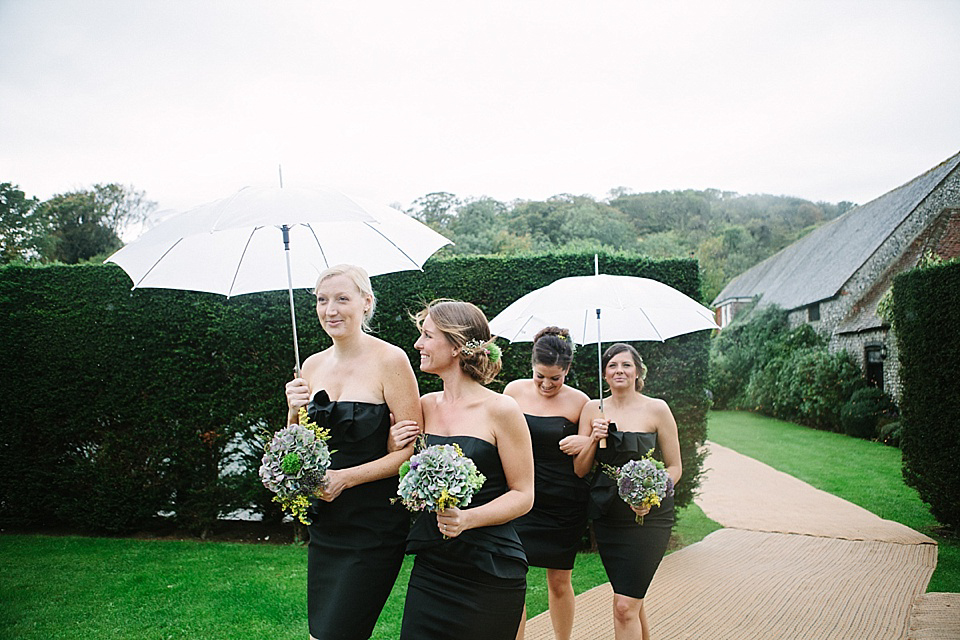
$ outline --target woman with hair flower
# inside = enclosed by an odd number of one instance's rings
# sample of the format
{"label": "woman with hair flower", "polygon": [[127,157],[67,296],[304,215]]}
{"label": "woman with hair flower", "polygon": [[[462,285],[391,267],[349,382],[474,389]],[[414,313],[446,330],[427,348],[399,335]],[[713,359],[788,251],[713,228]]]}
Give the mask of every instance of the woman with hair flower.
{"label": "woman with hair flower", "polygon": [[307,597],[310,638],[317,640],[364,640],[369,638],[402,564],[410,517],[402,506],[390,503],[398,487],[397,469],[413,452],[413,446],[387,452],[391,413],[402,424],[419,425],[422,421],[415,375],[404,350],[366,333],[376,302],[369,279],[363,268],[341,264],[321,272],[316,287],[317,312],[322,327],[334,344],[304,360],[301,376],[286,384],[289,424],[297,424],[299,408],[306,407],[309,419],[330,433],[327,444],[332,451],[330,467],[326,473],[320,498],[309,506]]}
{"label": "woman with hair flower", "polygon": [[[524,415],[532,439],[535,471],[535,500],[533,509],[515,522],[530,565],[546,568],[550,617],[556,640],[570,640],[574,620],[575,596],[572,584],[572,572],[587,524],[588,484],[574,472],[573,457],[589,441],[589,437],[576,435],[581,411],[588,398],[586,394],[565,384],[565,380],[572,364],[574,349],[567,329],[548,327],[536,334],[532,350],[532,377],[511,381],[503,393],[516,399]],[[516,638],[523,639],[525,622],[525,609],[523,622]]]}
{"label": "woman with hair flower", "polygon": [[[677,426],[671,411],[664,400],[648,397],[642,393],[647,369],[637,351],[629,344],[617,343],[608,348],[602,356],[603,377],[612,392],[601,405],[596,399],[586,403],[580,418],[580,434],[589,437],[588,443],[577,456],[574,463],[577,474],[583,477],[592,469],[594,462],[619,467],[631,460],[641,460],[650,451],[659,448],[669,478],[674,484],[680,479],[682,467]],[[644,609],[644,597],[667,547],[674,521],[673,496],[668,494],[657,507],[630,506],[620,498],[616,481],[606,473],[599,472],[594,475],[590,493],[590,508],[597,544],[603,564],[614,591],[614,627],[616,640],[649,640],[650,632]],[[605,448],[597,447],[601,440],[608,440]]]}
{"label": "woman with hair flower", "polygon": [[[512,521],[530,509],[534,495],[533,462],[529,432],[515,400],[486,388],[501,369],[500,353],[493,341],[485,315],[471,303],[437,299],[415,317],[421,334],[414,347],[420,352],[420,370],[440,376],[444,390],[421,397],[424,420],[424,445],[454,444],[473,461],[485,480],[467,508],[447,507],[438,513],[422,511],[412,526],[406,552],[417,555],[408,585],[400,638],[406,640],[514,640],[524,607],[527,561]],[[397,427],[393,438],[401,445],[414,441],[419,435],[414,427]]]}

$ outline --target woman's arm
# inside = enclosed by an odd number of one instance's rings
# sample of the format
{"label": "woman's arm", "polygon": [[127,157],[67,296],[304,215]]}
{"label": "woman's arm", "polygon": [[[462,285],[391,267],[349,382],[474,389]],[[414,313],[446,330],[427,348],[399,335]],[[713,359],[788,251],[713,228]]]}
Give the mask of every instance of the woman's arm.
{"label": "woman's arm", "polygon": [[[423,422],[420,406],[418,386],[410,364],[402,350],[392,347],[378,363],[383,376],[382,381],[384,399],[397,423],[411,424],[410,421],[420,426]],[[396,475],[401,464],[413,454],[414,441],[412,438],[404,448],[389,452],[380,458],[358,466],[327,472],[327,481],[322,498],[329,501],[335,498],[346,488]]]}
{"label": "woman's arm", "polygon": [[599,406],[599,401],[590,401],[583,408],[581,412],[578,437],[582,436],[588,439],[574,459],[574,471],[580,477],[587,475],[593,466],[598,442],[607,436],[609,421],[601,417]]}
{"label": "woman's arm", "polygon": [[518,405],[512,398],[498,394],[486,403],[488,419],[492,420],[496,442],[508,489],[504,494],[481,506],[461,509],[452,508],[438,514],[438,524],[447,537],[459,535],[463,530],[506,523],[526,513],[532,508],[534,500],[534,467],[530,434]]}
{"label": "woman's arm", "polygon": [[666,469],[675,485],[682,475],[682,464],[678,433],[678,428],[671,410],[665,401],[657,400],[656,410],[657,414],[657,439]]}

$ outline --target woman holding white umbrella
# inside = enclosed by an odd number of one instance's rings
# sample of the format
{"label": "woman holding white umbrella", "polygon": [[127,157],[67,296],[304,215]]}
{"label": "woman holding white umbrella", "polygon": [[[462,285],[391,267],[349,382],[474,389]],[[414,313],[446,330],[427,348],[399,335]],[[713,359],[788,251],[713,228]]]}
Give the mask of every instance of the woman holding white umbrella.
{"label": "woman holding white umbrella", "polygon": [[376,303],[367,273],[357,266],[341,265],[322,271],[316,285],[317,312],[321,325],[334,345],[305,359],[300,376],[287,384],[288,424],[297,422],[299,408],[306,406],[310,419],[330,431],[329,448],[334,452],[321,499],[311,506],[308,555],[308,612],[310,636],[317,640],[359,640],[369,638],[401,567],[409,524],[408,512],[400,505],[391,504],[390,498],[396,496],[398,466],[412,454],[413,446],[387,453],[391,416],[400,424],[422,425],[417,382],[404,350],[365,333]]}
{"label": "woman holding white umbrella", "polygon": [[[618,467],[630,460],[640,459],[652,449],[659,449],[668,474],[674,485],[680,479],[682,467],[677,423],[665,401],[642,394],[647,369],[637,351],[629,344],[617,343],[608,348],[602,356],[602,373],[611,393],[601,404],[597,399],[588,402],[581,413],[579,434],[589,437],[589,442],[577,456],[574,463],[577,474],[582,477],[589,472],[595,461]],[[674,521],[673,497],[665,497],[658,508],[631,507],[619,498],[615,481],[599,470],[594,476],[590,497],[590,506],[597,543],[603,564],[614,591],[614,627],[616,640],[649,640],[650,633],[644,609],[644,597],[665,552]],[[605,449],[598,446],[602,440],[608,441]]]}

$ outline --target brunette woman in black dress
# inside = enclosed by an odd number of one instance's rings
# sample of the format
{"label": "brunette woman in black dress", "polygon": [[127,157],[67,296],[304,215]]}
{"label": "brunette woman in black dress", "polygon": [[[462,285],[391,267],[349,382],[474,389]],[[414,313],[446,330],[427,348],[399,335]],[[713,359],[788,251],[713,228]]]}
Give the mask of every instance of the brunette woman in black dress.
{"label": "brunette woman in black dress", "polygon": [[[512,521],[527,512],[533,504],[534,488],[533,460],[529,432],[515,400],[484,387],[498,374],[501,364],[484,314],[476,306],[461,301],[436,301],[416,317],[421,334],[414,347],[420,352],[420,370],[440,376],[444,390],[421,397],[426,445],[456,443],[487,479],[467,507],[420,513],[411,529],[407,551],[416,555],[407,590],[401,634],[401,640],[514,640],[520,622],[525,598],[527,561]],[[418,437],[417,429],[400,426],[400,439]]]}
{"label": "brunette woman in black dress", "polygon": [[[587,523],[588,484],[574,472],[572,453],[576,453],[589,441],[589,437],[577,435],[580,413],[588,398],[584,393],[564,384],[572,362],[574,349],[568,330],[549,326],[535,336],[532,353],[532,378],[511,381],[503,392],[516,399],[524,415],[532,439],[535,471],[535,502],[530,512],[518,519],[515,523],[530,565],[546,568],[550,617],[556,640],[569,640],[574,620],[575,596],[571,579],[577,551],[580,547]],[[522,640],[525,625],[521,624],[517,639]]]}
{"label": "brunette woman in black dress", "polygon": [[310,637],[316,640],[366,640],[371,634],[401,567],[410,518],[403,506],[391,504],[390,499],[396,495],[399,465],[412,454],[413,446],[387,453],[391,412],[397,421],[412,425],[422,424],[417,381],[404,351],[364,332],[376,304],[368,276],[362,268],[340,264],[321,273],[316,287],[317,311],[321,325],[334,345],[304,360],[301,376],[286,384],[289,423],[297,423],[299,407],[306,406],[311,420],[330,431],[329,446],[333,453],[322,496],[310,508],[307,586]]}
{"label": "brunette woman in black dress", "polygon": [[[647,369],[637,351],[630,345],[618,343],[608,348],[602,357],[603,376],[612,393],[604,400],[602,414],[599,401],[588,401],[580,415],[580,434],[591,438],[575,460],[576,472],[582,476],[589,472],[595,461],[619,467],[631,460],[639,459],[652,449],[658,449],[666,470],[674,484],[680,479],[682,468],[677,426],[671,411],[664,400],[648,397],[642,393]],[[599,470],[594,476],[590,497],[594,530],[601,558],[614,592],[613,610],[616,640],[649,640],[650,632],[643,606],[647,589],[666,550],[674,521],[673,497],[664,498],[660,506],[650,509],[629,506],[619,497],[615,481]],[[642,516],[642,523],[636,523],[636,516]],[[598,447],[604,439],[607,447]]]}

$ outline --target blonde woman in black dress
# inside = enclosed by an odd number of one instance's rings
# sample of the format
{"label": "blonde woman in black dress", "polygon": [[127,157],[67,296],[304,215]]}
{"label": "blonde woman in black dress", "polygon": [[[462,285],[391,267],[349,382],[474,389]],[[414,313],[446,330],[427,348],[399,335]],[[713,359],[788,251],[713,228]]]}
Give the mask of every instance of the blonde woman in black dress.
{"label": "blonde woman in black dress", "polygon": [[391,414],[405,424],[422,424],[417,382],[405,352],[365,332],[376,303],[367,273],[357,266],[341,265],[322,271],[315,290],[318,318],[334,345],[305,359],[301,376],[286,384],[289,423],[297,423],[299,407],[306,406],[311,420],[330,431],[332,462],[322,496],[310,508],[307,585],[307,600],[310,637],[316,640],[366,640],[371,634],[401,567],[410,517],[404,508],[389,501],[396,495],[398,466],[412,454],[413,446],[387,453]]}
{"label": "blonde woman in black dress", "polygon": [[[588,484],[574,472],[572,453],[579,451],[589,438],[577,435],[580,413],[588,398],[584,393],[564,384],[572,363],[574,349],[568,330],[549,326],[535,336],[532,352],[532,377],[513,381],[506,386],[504,394],[515,398],[523,413],[532,438],[535,472],[535,502],[530,512],[518,519],[515,523],[530,565],[546,568],[550,617],[556,640],[569,640],[574,620],[575,596],[572,584],[572,570],[587,524]],[[517,638],[523,640],[526,611]]]}
{"label": "blonde woman in black dress", "polygon": [[[444,390],[421,397],[426,444],[457,444],[485,476],[485,483],[466,508],[447,508],[442,513],[421,512],[410,530],[407,552],[417,555],[408,584],[400,639],[405,640],[514,640],[520,621],[525,597],[527,562],[512,521],[532,508],[534,496],[533,460],[530,439],[521,411],[513,399],[486,388],[502,366],[484,315],[474,304],[446,300],[433,302],[416,317],[421,334],[414,347],[420,352],[420,370],[440,376]],[[399,426],[396,431],[401,444],[419,434],[413,426]]]}
{"label": "blonde woman in black dress", "polygon": [[[608,348],[602,357],[603,376],[612,393],[604,400],[601,414],[599,401],[588,401],[580,415],[580,434],[589,437],[589,442],[575,458],[577,475],[587,475],[595,461],[619,467],[630,460],[642,458],[650,449],[659,449],[668,474],[675,484],[681,477],[682,467],[677,426],[671,411],[665,401],[642,394],[647,369],[637,351],[630,345],[618,343]],[[644,609],[644,600],[648,587],[665,552],[674,522],[673,497],[666,497],[660,506],[653,509],[630,507],[619,497],[615,483],[607,474],[597,471],[591,487],[590,506],[597,543],[603,564],[614,591],[613,614],[616,640],[649,640],[650,632]],[[601,440],[606,440],[606,448],[598,447]],[[642,523],[636,523],[636,516],[642,516]]]}

